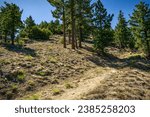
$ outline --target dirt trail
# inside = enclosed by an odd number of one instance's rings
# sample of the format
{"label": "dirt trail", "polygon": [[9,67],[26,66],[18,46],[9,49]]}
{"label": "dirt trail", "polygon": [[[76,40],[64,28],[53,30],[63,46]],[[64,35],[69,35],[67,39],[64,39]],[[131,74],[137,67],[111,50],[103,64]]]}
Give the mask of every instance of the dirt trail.
{"label": "dirt trail", "polygon": [[88,99],[149,99],[150,95],[150,87],[149,83],[150,83],[149,77],[150,79],[150,74],[131,68],[133,69],[128,68],[122,69],[118,69],[107,67],[96,67],[84,73],[84,74],[74,78],[69,78],[68,82],[72,84],[73,86],[74,87],[69,89],[65,88],[65,82],[61,83],[54,87],[62,90],[63,91],[56,95],[53,95],[53,90],[48,87],[44,88],[39,92],[36,94],[40,96],[40,99],[44,99],[61,100],[69,100]]}
{"label": "dirt trail", "polygon": [[92,73],[96,72],[94,71],[103,70],[100,68],[96,68],[96,69],[89,71],[85,75],[80,81],[78,84],[78,87],[67,91],[61,95],[57,97],[53,98],[56,100],[58,99],[59,100],[63,100],[63,99],[67,100],[82,99],[80,98],[84,97],[82,96],[87,94],[96,88],[101,82],[103,80],[112,77],[110,76],[118,71],[114,69],[108,69],[104,72],[106,73],[99,72],[102,73],[98,75],[97,73],[97,75]]}
{"label": "dirt trail", "polygon": [[[48,87],[47,88],[43,88],[46,90],[41,90],[43,91],[36,94],[40,95],[41,99],[45,99],[60,100],[70,100],[81,99],[82,97],[90,92],[96,88],[100,84],[102,80],[106,79],[111,78],[112,74],[114,74],[118,71],[116,69],[110,68],[106,68],[98,67],[96,68],[95,68],[86,72],[82,75],[78,77],[74,78],[71,80],[70,81],[75,87],[68,89],[66,89],[64,88],[62,93],[58,95],[51,95],[50,91]],[[65,84],[61,84],[57,86],[56,85],[55,89],[56,87],[60,89],[61,88],[63,88]]]}

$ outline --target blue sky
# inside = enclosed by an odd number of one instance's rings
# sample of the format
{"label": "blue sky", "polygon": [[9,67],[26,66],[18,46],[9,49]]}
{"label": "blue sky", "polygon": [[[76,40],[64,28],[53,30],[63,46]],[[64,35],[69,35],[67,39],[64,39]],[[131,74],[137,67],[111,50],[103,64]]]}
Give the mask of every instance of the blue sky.
{"label": "blue sky", "polygon": [[[2,3],[5,1],[10,3],[14,3],[18,5],[23,11],[22,20],[24,20],[30,15],[32,16],[35,21],[35,22],[39,24],[42,21],[50,21],[55,19],[52,17],[51,10],[55,10],[54,9],[47,1],[48,0],[0,0],[0,6],[4,4]],[[115,15],[112,22],[112,27],[114,28],[117,22],[117,21],[119,10],[121,10],[123,11],[126,18],[127,19],[129,19],[129,14],[131,14],[133,10],[135,5],[139,3],[141,1],[143,1],[149,4],[150,4],[150,0],[102,0],[103,3],[105,7],[108,11],[108,13],[113,13]],[[97,0],[92,0],[95,1]]]}

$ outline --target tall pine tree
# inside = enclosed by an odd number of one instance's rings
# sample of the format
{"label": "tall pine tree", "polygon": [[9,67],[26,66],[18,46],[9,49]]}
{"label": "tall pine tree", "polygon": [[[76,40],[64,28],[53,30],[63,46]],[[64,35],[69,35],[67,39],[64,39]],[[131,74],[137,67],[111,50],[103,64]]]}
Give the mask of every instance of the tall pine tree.
{"label": "tall pine tree", "polygon": [[55,18],[58,18],[62,20],[63,22],[63,33],[64,37],[63,44],[65,49],[66,47],[66,0],[47,0],[50,4],[56,8],[52,13]]}
{"label": "tall pine tree", "polygon": [[129,30],[128,32],[129,28],[128,30],[126,19],[125,20],[124,15],[122,11],[120,11],[119,14],[118,19],[118,23],[116,27],[115,28],[115,43],[121,48],[123,48],[128,47],[130,35],[128,34]]}
{"label": "tall pine tree", "polygon": [[103,53],[106,46],[107,47],[109,45],[113,38],[112,39],[113,35],[111,27],[111,23],[113,16],[113,15],[108,14],[106,9],[104,7],[101,1],[102,0],[99,0],[92,5],[93,7],[92,11],[93,13],[93,19],[94,33],[93,31],[94,37],[94,45],[95,51],[96,49],[98,53],[101,52]]}
{"label": "tall pine tree", "polygon": [[141,49],[144,50],[148,57],[150,57],[150,10],[149,5],[143,2],[140,2],[139,4],[135,6],[136,8],[135,7],[133,14],[132,12],[132,16],[130,16],[131,20],[130,21],[131,28],[133,32],[134,36],[136,40],[136,46]]}
{"label": "tall pine tree", "polygon": [[77,0],[77,4],[76,7],[77,5],[76,13],[77,25],[79,34],[78,38],[79,36],[79,47],[82,47],[82,41],[89,36],[90,32],[89,32],[91,28],[90,29],[91,17],[91,0]]}
{"label": "tall pine tree", "polygon": [[1,22],[2,26],[1,26],[3,34],[5,35],[5,41],[6,43],[7,36],[10,35],[12,41],[12,45],[14,45],[15,34],[19,31],[18,30],[22,25],[21,16],[23,11],[21,10],[20,9],[17,5],[12,3],[10,4],[6,2],[4,2],[5,6],[1,6],[0,10],[1,12]]}

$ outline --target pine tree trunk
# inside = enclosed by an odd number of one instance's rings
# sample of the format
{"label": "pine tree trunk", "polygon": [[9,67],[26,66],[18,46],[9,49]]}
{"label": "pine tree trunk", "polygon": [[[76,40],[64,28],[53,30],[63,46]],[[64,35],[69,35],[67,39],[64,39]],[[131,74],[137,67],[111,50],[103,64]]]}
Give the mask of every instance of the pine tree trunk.
{"label": "pine tree trunk", "polygon": [[71,12],[72,26],[72,49],[75,49],[75,21],[74,14],[75,16],[74,7],[74,2],[76,1],[72,0],[71,1]]}
{"label": "pine tree trunk", "polygon": [[81,24],[79,30],[80,35],[79,42],[79,47],[82,48],[82,42],[83,38],[82,33],[82,29]]}
{"label": "pine tree trunk", "polygon": [[150,58],[150,48],[149,41],[147,39],[146,41],[148,52],[148,58]]}
{"label": "pine tree trunk", "polygon": [[71,44],[71,31],[69,29],[69,44]]}
{"label": "pine tree trunk", "polygon": [[83,8],[80,8],[79,12],[80,16],[79,27],[79,47],[82,48],[82,43],[83,39],[82,32],[82,21],[83,23],[81,16],[82,16],[81,9]]}
{"label": "pine tree trunk", "polygon": [[[63,36],[64,40],[63,42],[64,44],[64,48],[66,48],[66,27],[64,26],[66,26],[65,13],[65,7],[63,5],[63,34],[64,38]],[[63,2],[64,4],[64,0],[63,0]]]}
{"label": "pine tree trunk", "polygon": [[12,38],[12,45],[14,45],[14,38]]}
{"label": "pine tree trunk", "polygon": [[78,44],[76,34],[76,26],[75,28],[75,46],[78,50]]}
{"label": "pine tree trunk", "polygon": [[12,45],[14,45],[14,37],[15,39],[14,33],[11,35]]}
{"label": "pine tree trunk", "polygon": [[5,33],[4,40],[5,44],[7,41],[7,33]]}
{"label": "pine tree trunk", "polygon": [[5,43],[7,43],[7,37],[6,35],[4,39]]}
{"label": "pine tree trunk", "polygon": [[12,14],[12,24],[11,35],[12,45],[14,45],[15,33],[15,21],[14,14]]}
{"label": "pine tree trunk", "polygon": [[147,31],[145,31],[146,42],[147,48],[147,55],[149,59],[150,57],[150,46],[147,34]]}
{"label": "pine tree trunk", "polygon": [[[11,40],[12,40],[12,45],[14,45],[14,39],[15,39],[15,29],[14,29],[15,28],[14,24],[12,25],[12,30],[11,31],[13,31],[11,32]],[[14,23],[14,22],[13,22]]]}

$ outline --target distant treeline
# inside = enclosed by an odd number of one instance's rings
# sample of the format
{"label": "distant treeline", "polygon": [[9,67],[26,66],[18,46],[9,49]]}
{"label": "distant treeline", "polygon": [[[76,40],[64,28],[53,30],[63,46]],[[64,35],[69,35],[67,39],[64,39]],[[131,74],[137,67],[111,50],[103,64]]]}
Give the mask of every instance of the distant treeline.
{"label": "distant treeline", "polygon": [[[63,44],[65,49],[67,46],[67,41],[72,45],[72,49],[80,48],[82,47],[82,43],[86,38],[92,37],[93,41],[93,46],[96,52],[101,53],[105,52],[105,48],[112,45],[120,48],[121,49],[128,48],[142,51],[150,58],[150,10],[149,5],[142,1],[136,5],[134,10],[128,21],[126,19],[123,12],[120,10],[118,18],[118,23],[114,30],[112,29],[111,24],[114,14],[109,14],[100,0],[98,0],[93,3],[92,0],[47,0],[52,6],[56,8],[52,13],[57,20],[53,22],[54,21],[48,22],[42,22],[38,26],[34,21],[30,15],[25,21],[21,21],[21,16],[23,11],[15,4],[10,4],[5,2],[5,5],[0,7],[0,38],[3,38],[7,43],[7,38],[10,37],[12,41],[12,44],[14,44],[14,40],[17,33],[18,38],[41,39],[48,39],[50,35],[57,34],[63,34]],[[62,24],[58,21],[62,20]],[[66,36],[70,37],[67,40]]]}

